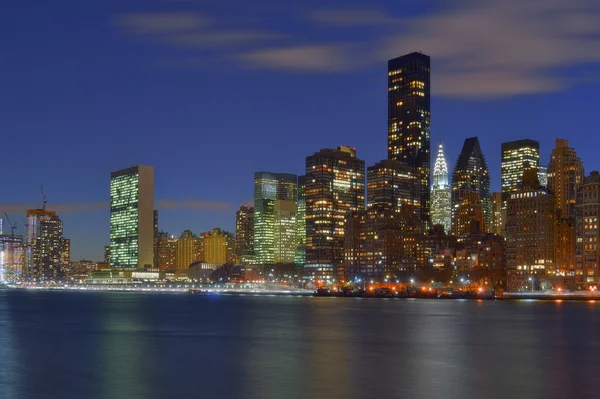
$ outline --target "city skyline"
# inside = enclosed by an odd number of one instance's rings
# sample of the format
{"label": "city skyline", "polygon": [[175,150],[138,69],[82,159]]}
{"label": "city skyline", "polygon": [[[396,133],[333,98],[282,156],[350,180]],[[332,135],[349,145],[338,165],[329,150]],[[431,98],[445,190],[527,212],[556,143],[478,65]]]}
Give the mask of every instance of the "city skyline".
{"label": "city skyline", "polygon": [[[3,158],[8,165],[28,165],[13,170],[1,200],[0,212],[6,211],[17,226],[16,234],[24,234],[25,211],[40,206],[39,184],[43,182],[48,198],[48,208],[62,215],[66,236],[72,238],[72,259],[103,259],[103,246],[109,243],[107,172],[141,163],[156,167],[156,203],[161,215],[161,229],[176,235],[189,228],[197,234],[217,226],[234,232],[236,210],[242,204],[251,205],[252,175],[257,170],[277,170],[302,175],[305,156],[321,149],[347,145],[355,146],[368,166],[385,158],[386,60],[420,49],[432,57],[431,144],[443,143],[449,166],[454,164],[465,137],[478,136],[490,170],[492,191],[500,191],[500,143],[527,138],[540,141],[540,162],[547,165],[556,136],[568,139],[590,171],[600,167],[594,164],[594,147],[599,143],[592,120],[547,117],[575,112],[593,115],[597,85],[584,79],[595,70],[593,58],[581,56],[575,46],[568,50],[551,46],[553,57],[530,61],[527,65],[511,57],[515,64],[506,75],[496,76],[498,63],[487,50],[462,48],[456,35],[448,35],[446,50],[431,40],[445,36],[442,25],[428,36],[417,32],[369,59],[367,65],[307,65],[300,71],[271,65],[281,58],[270,57],[271,66],[220,61],[213,65],[187,59],[191,65],[175,65],[166,61],[178,49],[155,42],[152,32],[173,27],[173,21],[199,24],[200,17],[224,15],[217,5],[205,8],[182,4],[109,2],[93,10],[93,15],[77,8],[88,22],[82,27],[68,10],[77,3],[66,1],[59,6],[10,4],[8,32],[18,39],[5,45],[15,55],[1,67],[4,76],[10,76],[0,107],[5,113],[6,149]],[[360,8],[338,13],[320,9],[310,2],[302,5],[309,19],[301,32],[279,32],[283,36],[303,35],[320,23],[318,37],[304,40],[303,52],[314,48],[311,59],[324,58],[313,40],[334,40],[351,28],[370,30],[377,24],[382,33],[374,35],[379,43],[398,21],[392,2],[381,1],[369,13]],[[239,75],[238,89],[244,93],[256,93],[256,98],[240,107],[238,117],[246,121],[243,133],[227,122],[230,96],[226,90],[232,71]],[[432,24],[438,17],[446,21],[450,12],[466,17],[472,9],[490,14],[490,2],[438,11],[422,11],[409,5],[406,18]],[[493,63],[477,63],[477,75],[470,76],[461,68],[461,87],[450,87],[448,65],[476,50]],[[46,74],[32,74],[32,68],[46,51],[57,55],[46,67]],[[547,71],[551,67],[575,72],[581,79],[572,81]],[[79,31],[92,39],[83,46],[77,36],[63,35],[62,27]],[[577,33],[563,26],[552,33],[572,42]],[[292,88],[296,94],[283,103],[279,94],[283,86]],[[525,51],[533,45],[534,30],[521,38]],[[560,12],[578,18],[583,14],[566,4]],[[49,148],[55,152],[57,162],[46,162],[41,155]],[[203,163],[225,165],[202,176]],[[497,19],[510,15],[509,6],[498,5]],[[266,8],[258,7],[254,15],[269,18]],[[30,146],[30,141],[47,140],[46,146]],[[504,81],[504,87],[491,86],[487,81]],[[117,148],[112,144],[122,138],[124,146]],[[519,18],[526,18],[532,11],[527,8]],[[343,107],[338,107],[339,98],[347,99]],[[295,146],[284,144],[293,137]],[[193,144],[181,147],[179,140]],[[489,49],[498,51],[495,41]],[[32,49],[31,42],[43,43]],[[94,147],[94,152],[79,150]]]}

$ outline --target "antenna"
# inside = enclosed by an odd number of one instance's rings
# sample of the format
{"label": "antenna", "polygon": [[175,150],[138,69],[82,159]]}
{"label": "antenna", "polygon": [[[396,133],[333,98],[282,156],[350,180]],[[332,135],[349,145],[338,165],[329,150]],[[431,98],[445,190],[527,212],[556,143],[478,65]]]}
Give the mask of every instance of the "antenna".
{"label": "antenna", "polygon": [[42,198],[43,202],[43,208],[41,208],[45,211],[46,210],[47,198],[44,193],[43,185],[40,185],[41,189]]}

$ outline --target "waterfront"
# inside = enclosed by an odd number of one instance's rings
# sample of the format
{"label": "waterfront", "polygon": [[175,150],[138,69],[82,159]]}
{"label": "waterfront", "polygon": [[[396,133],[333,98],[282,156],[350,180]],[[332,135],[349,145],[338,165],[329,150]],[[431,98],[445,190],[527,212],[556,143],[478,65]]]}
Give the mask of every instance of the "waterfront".
{"label": "waterfront", "polygon": [[326,398],[415,397],[420,398],[597,397],[600,380],[599,303],[539,301],[436,301],[405,299],[315,298],[303,297],[163,295],[155,293],[75,292],[31,290],[0,290],[0,398],[163,398],[174,397],[231,398]]}

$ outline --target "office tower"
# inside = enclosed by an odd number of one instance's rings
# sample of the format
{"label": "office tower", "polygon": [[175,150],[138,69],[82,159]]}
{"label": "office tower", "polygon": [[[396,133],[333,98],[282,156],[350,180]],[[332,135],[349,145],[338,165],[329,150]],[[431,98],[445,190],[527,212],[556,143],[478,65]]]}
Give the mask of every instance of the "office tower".
{"label": "office tower", "polygon": [[171,236],[165,232],[159,232],[157,238],[157,246],[158,262],[156,266],[159,270],[164,271],[171,271],[176,269],[177,265],[177,248],[178,238]]}
{"label": "office tower", "polygon": [[555,224],[554,201],[553,195],[540,187],[537,177],[537,168],[525,168],[522,187],[519,191],[511,193],[507,203],[507,218],[505,230],[506,248],[507,287],[509,291],[515,291],[531,287],[539,278],[554,269],[554,230]]}
{"label": "office tower", "polygon": [[466,192],[461,198],[459,202],[454,225],[454,234],[459,240],[465,235],[479,234],[488,230],[484,213],[483,205],[478,193],[474,192]]}
{"label": "office tower", "polygon": [[189,230],[185,230],[182,234],[177,242],[176,247],[176,270],[184,270],[188,268],[190,264],[194,263],[196,256],[196,236]]}
{"label": "office tower", "polygon": [[346,280],[355,282],[369,280],[383,281],[387,279],[403,278],[415,272],[423,263],[423,254],[418,250],[422,247],[421,236],[421,221],[407,204],[398,211],[382,205],[375,205],[365,210],[351,212],[347,219],[345,238],[344,271]]}
{"label": "office tower", "polygon": [[[454,169],[452,183],[452,221],[453,227],[456,220],[459,206],[461,203],[462,197],[468,193],[477,193],[482,205],[486,227],[491,225],[491,195],[489,171],[477,137],[473,137],[465,140],[464,144]],[[452,230],[456,230],[454,226]]]}
{"label": "office tower", "polygon": [[576,237],[576,275],[587,283],[596,282],[600,282],[600,225],[599,221],[600,215],[600,174],[596,171],[592,171],[590,175],[584,179],[583,185],[579,188],[576,210],[576,226],[577,230]]}
{"label": "office tower", "polygon": [[416,215],[420,218],[421,212],[421,205],[420,198],[416,193],[416,188],[418,184],[418,176],[414,168],[403,162],[385,159],[379,162],[374,165],[367,168],[367,207],[381,206],[394,211],[399,211],[403,204],[411,207]]}
{"label": "office tower", "polygon": [[111,268],[142,268],[147,265],[153,265],[154,247],[154,168],[147,166],[136,166],[117,171],[111,173],[110,194],[110,230]]}
{"label": "office tower", "polygon": [[62,244],[61,258],[61,262],[63,266],[63,269],[67,269],[70,267],[71,259],[71,244],[70,239],[66,238],[63,237]]}
{"label": "office tower", "polygon": [[104,262],[110,265],[110,245],[106,246],[104,246]]}
{"label": "office tower", "polygon": [[501,178],[502,198],[503,202],[507,202],[511,192],[519,191],[522,181],[525,163],[528,163],[530,167],[539,168],[539,142],[531,139],[523,139],[516,141],[501,143]]}
{"label": "office tower", "polygon": [[575,209],[577,201],[577,193],[584,180],[584,165],[573,148],[569,147],[567,139],[556,139],[556,146],[551,155],[548,167],[548,189],[554,196],[556,217],[555,238],[554,236],[555,252],[554,264],[557,274],[562,275],[573,274],[575,267]]}
{"label": "office tower", "polygon": [[501,192],[492,192],[492,220],[491,233],[498,235],[503,235],[504,225],[506,217],[506,211],[503,207],[502,194]]}
{"label": "office tower", "polygon": [[542,188],[547,188],[548,184],[548,166],[546,165],[540,165],[538,171],[538,176],[539,182]]}
{"label": "office tower", "polygon": [[153,256],[154,268],[159,268],[158,244],[158,237],[159,233],[158,224],[158,210],[155,209],[153,214],[154,218],[153,225]]}
{"label": "office tower", "polygon": [[294,263],[301,265],[305,265],[306,255],[306,250],[305,246],[306,240],[306,200],[305,196],[306,188],[306,176],[298,176],[298,190],[296,208],[296,253]]}
{"label": "office tower", "polygon": [[0,281],[11,282],[20,281],[24,279],[24,262],[23,239],[23,235],[5,234],[0,234]]}
{"label": "office tower", "polygon": [[25,264],[28,278],[34,280],[39,281],[58,280],[62,278],[63,270],[63,260],[62,253],[64,240],[63,233],[63,223],[55,212],[42,209],[27,210],[26,224],[25,249]]}
{"label": "office tower", "polygon": [[232,250],[233,250],[231,243],[235,241],[233,235],[219,228],[214,228],[213,230],[200,234],[203,238],[203,259],[199,259],[208,263],[221,265],[229,262],[235,254]]}
{"label": "office tower", "polygon": [[242,205],[236,213],[236,251],[237,259],[241,260],[243,255],[253,254],[254,248],[254,208]]}
{"label": "office tower", "polygon": [[362,210],[365,208],[365,163],[356,157],[356,149],[340,145],[337,149],[324,149],[306,158],[306,259],[305,270],[307,275],[327,280],[336,278],[343,279],[343,270],[346,220],[350,212]]}
{"label": "office tower", "polygon": [[562,139],[556,139],[556,148],[552,151],[550,161],[548,165],[548,189],[554,196],[557,215],[562,218],[574,217],[577,197],[577,192],[584,179],[584,166],[574,149],[568,146],[568,140]]}
{"label": "office tower", "polygon": [[433,184],[431,188],[431,213],[432,225],[442,225],[446,231],[450,231],[451,227],[451,187],[449,183],[449,175],[446,160],[443,151],[443,147],[440,143],[437,157],[434,165],[433,178]]}
{"label": "office tower", "polygon": [[296,220],[297,176],[292,174],[261,172],[256,172],[254,182],[254,248],[257,264],[293,263],[296,250],[295,230]]}
{"label": "office tower", "polygon": [[414,167],[418,177],[417,193],[420,197],[421,217],[425,229],[429,229],[430,223],[430,82],[430,57],[421,53],[415,52],[388,61],[388,158],[405,162]]}

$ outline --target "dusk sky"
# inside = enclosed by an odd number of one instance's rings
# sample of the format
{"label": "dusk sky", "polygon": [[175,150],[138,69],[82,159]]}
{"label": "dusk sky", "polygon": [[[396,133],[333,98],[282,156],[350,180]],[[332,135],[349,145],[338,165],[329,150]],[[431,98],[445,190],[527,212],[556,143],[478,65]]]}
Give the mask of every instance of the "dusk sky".
{"label": "dusk sky", "polygon": [[436,145],[442,138],[450,166],[454,164],[465,138],[478,135],[489,166],[495,192],[500,186],[500,142],[526,138],[540,140],[542,163],[547,163],[556,137],[566,138],[583,159],[587,172],[600,168],[598,125],[600,77],[600,3],[596,0],[477,0],[469,1],[307,0],[296,2],[281,0],[146,0],[62,1],[6,0],[0,8],[0,126],[4,167],[0,204],[0,214],[6,211],[24,234],[25,210],[41,206],[40,183],[44,186],[50,210],[57,210],[65,225],[65,236],[72,239],[72,259],[102,259],[109,232],[109,172],[138,164],[155,166],[155,200],[160,213],[160,229],[178,235],[187,228],[197,234],[218,226],[234,232],[235,210],[252,199],[254,171],[303,173],[305,157],[323,148],[351,144],[368,166],[387,156],[387,60],[418,49],[432,58],[432,161],[436,154]]}

